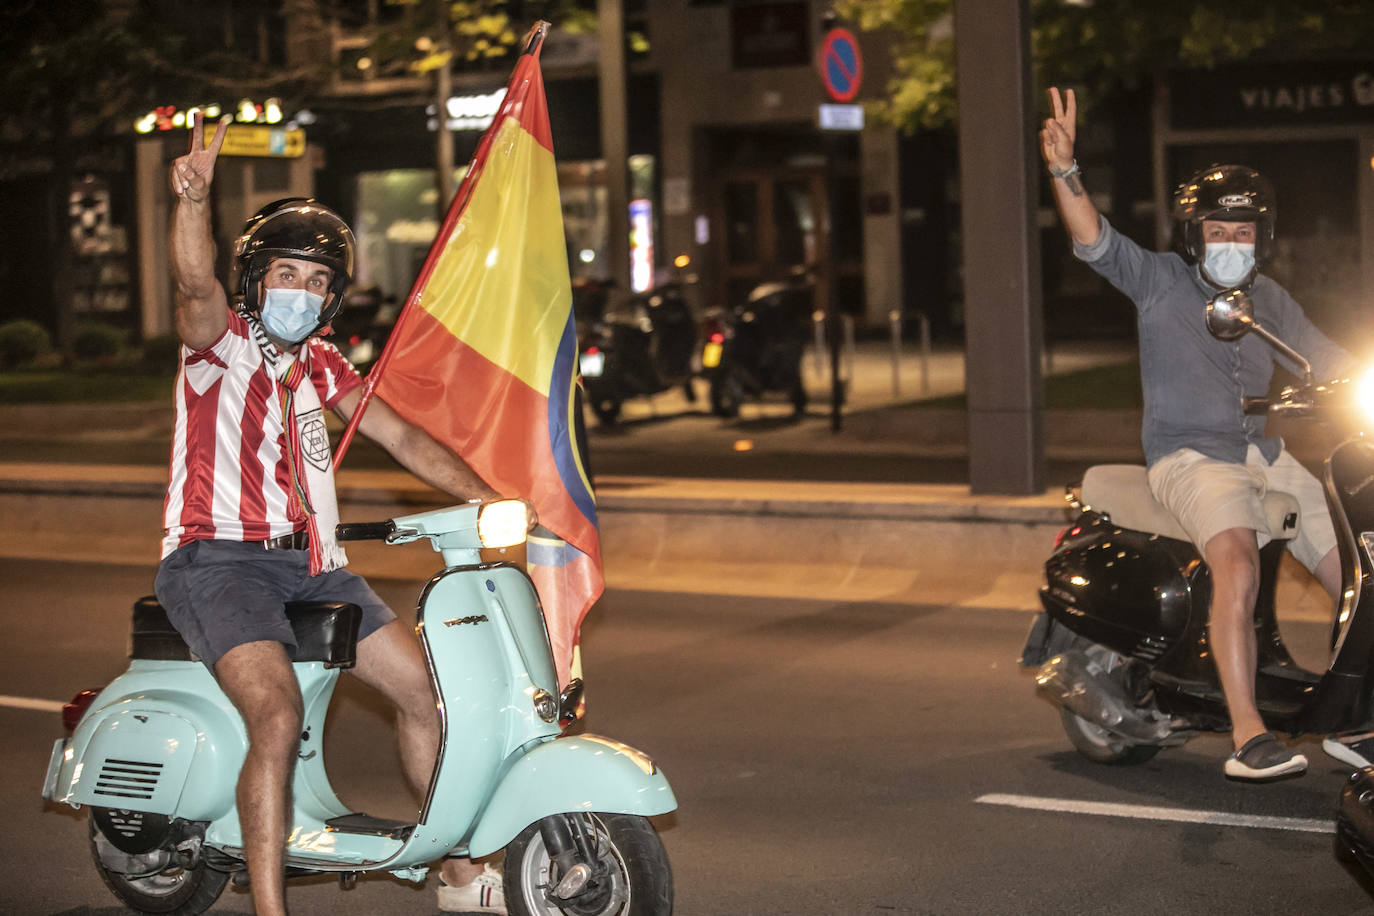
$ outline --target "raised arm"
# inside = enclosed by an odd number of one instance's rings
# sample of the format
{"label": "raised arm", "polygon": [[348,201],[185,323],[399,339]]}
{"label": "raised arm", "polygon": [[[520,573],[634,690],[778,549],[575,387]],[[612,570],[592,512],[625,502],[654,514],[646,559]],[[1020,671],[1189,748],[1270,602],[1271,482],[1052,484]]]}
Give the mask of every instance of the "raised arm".
{"label": "raised arm", "polygon": [[226,293],[214,274],[215,256],[209,196],[215,163],[228,127],[228,118],[220,120],[209,148],[204,148],[202,115],[196,113],[190,151],[173,163],[170,175],[171,189],[176,199],[170,237],[170,258],[175,290],[177,332],[183,343],[195,350],[207,348],[222,336],[228,325]]}
{"label": "raised arm", "polygon": [[1074,155],[1076,135],[1076,101],[1073,89],[1067,89],[1062,100],[1058,88],[1050,88],[1049,93],[1053,116],[1044,120],[1040,134],[1041,154],[1051,174],[1052,190],[1058,212],[1067,231],[1073,240],[1084,245],[1090,245],[1097,240],[1100,225],[1098,212],[1086,191]]}

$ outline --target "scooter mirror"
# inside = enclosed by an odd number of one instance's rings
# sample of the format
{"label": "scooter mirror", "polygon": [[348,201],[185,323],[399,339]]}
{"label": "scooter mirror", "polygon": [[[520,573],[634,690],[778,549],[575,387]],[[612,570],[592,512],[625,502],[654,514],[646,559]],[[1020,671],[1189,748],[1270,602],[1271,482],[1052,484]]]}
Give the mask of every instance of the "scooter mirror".
{"label": "scooter mirror", "polygon": [[1263,326],[1253,319],[1254,306],[1249,296],[1242,289],[1230,289],[1219,294],[1208,302],[1206,308],[1206,321],[1209,332],[1215,337],[1224,341],[1235,340],[1250,332],[1254,332],[1294,363],[1300,369],[1304,385],[1312,385],[1312,372],[1310,364],[1301,354],[1294,350]]}
{"label": "scooter mirror", "polygon": [[1247,294],[1241,289],[1230,289],[1221,293],[1209,301],[1206,306],[1206,321],[1209,332],[1218,339],[1228,341],[1237,339],[1255,328],[1253,317],[1253,303]]}

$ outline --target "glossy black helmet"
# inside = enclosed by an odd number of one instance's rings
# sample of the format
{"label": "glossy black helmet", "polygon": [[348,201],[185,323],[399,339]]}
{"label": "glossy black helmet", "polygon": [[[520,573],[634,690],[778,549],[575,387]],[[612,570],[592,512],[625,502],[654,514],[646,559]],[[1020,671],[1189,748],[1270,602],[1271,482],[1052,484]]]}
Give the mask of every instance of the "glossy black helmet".
{"label": "glossy black helmet", "polygon": [[332,274],[328,296],[323,307],[319,327],[329,325],[341,306],[344,292],[351,282],[355,263],[355,240],[350,228],[336,212],[312,199],[288,198],[265,205],[247,221],[241,235],[235,242],[230,285],[242,308],[253,313],[260,311],[259,285],[269,265],[275,258],[295,258],[319,263],[331,268]]}
{"label": "glossy black helmet", "polygon": [[1262,174],[1247,166],[1229,164],[1211,166],[1198,172],[1179,186],[1174,193],[1172,213],[1179,244],[1186,256],[1195,264],[1204,257],[1202,221],[1256,222],[1256,266],[1265,264],[1273,253],[1276,215],[1276,198],[1271,184]]}

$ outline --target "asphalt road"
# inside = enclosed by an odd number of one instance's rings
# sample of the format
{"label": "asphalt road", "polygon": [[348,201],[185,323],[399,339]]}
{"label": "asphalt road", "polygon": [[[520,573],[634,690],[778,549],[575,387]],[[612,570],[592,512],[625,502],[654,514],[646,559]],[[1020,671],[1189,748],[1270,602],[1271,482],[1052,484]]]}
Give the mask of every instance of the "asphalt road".
{"label": "asphalt road", "polygon": [[[592,614],[584,633],[591,729],[652,753],[670,778],[682,807],[656,822],[673,864],[679,914],[1082,913],[1374,913],[1369,887],[1335,858],[1329,833],[1255,827],[1122,817],[1142,806],[1329,823],[1345,771],[1305,741],[1313,769],[1301,779],[1255,788],[1222,779],[1223,740],[1208,736],[1132,769],[1090,765],[1071,751],[1053,710],[1034,696],[1031,678],[1014,665],[1030,618],[1025,613],[898,604],[779,600],[623,591],[610,593]],[[107,680],[122,667],[129,604],[150,585],[151,570],[99,564],[0,560],[10,658],[0,669],[0,695],[58,700]],[[81,815],[44,806],[37,794],[49,749],[59,730],[55,714],[0,704],[4,855],[0,857],[0,914],[118,914],[89,862]],[[338,794],[372,815],[404,817],[412,810],[394,768],[386,716],[347,678],[331,718],[325,753]],[[347,892],[324,880],[291,886],[293,914],[434,913],[432,892],[378,876]],[[412,606],[419,584],[381,580],[377,588],[397,608]],[[1042,809],[1064,799],[1104,803],[1108,814],[1091,815]],[[230,890],[212,912],[250,913],[247,894]],[[1291,625],[1300,648],[1320,645],[1320,628]],[[1023,797],[1032,809],[989,803],[993,795]]]}

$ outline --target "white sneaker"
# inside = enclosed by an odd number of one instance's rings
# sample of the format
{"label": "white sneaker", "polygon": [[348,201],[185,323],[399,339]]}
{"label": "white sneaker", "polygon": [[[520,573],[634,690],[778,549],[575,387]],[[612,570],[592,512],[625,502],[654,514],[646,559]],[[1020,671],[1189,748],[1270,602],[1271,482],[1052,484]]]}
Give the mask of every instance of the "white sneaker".
{"label": "white sneaker", "polygon": [[1334,735],[1324,739],[1321,746],[1324,752],[1335,759],[1357,769],[1368,767],[1374,764],[1374,731],[1352,734]]}
{"label": "white sneaker", "polygon": [[504,896],[502,875],[484,863],[483,872],[467,885],[459,886],[448,886],[441,878],[437,890],[439,910],[447,912],[497,914],[497,916],[506,916],[507,912]]}

